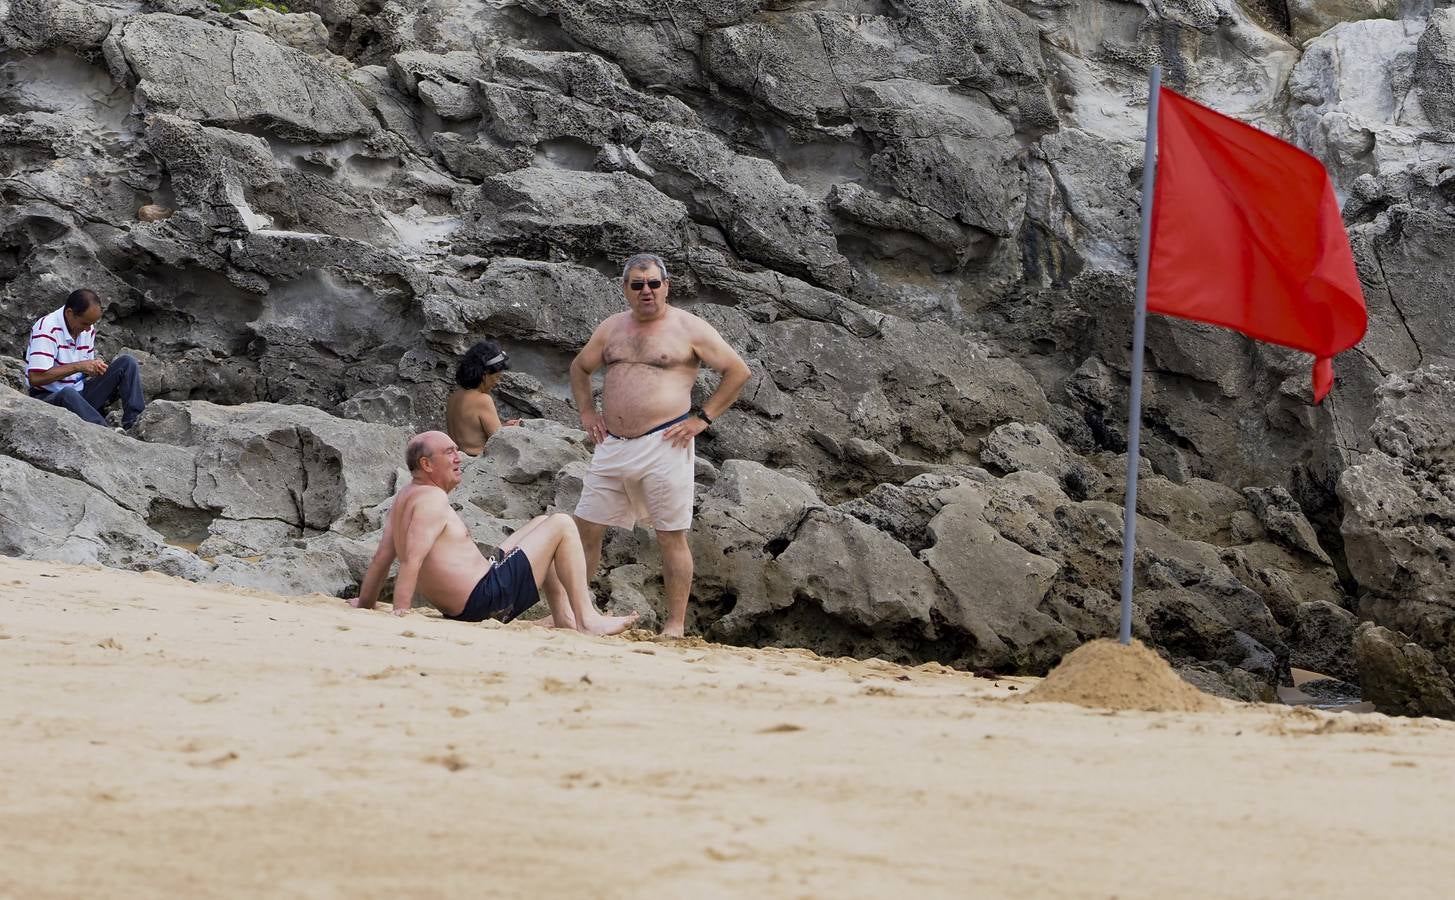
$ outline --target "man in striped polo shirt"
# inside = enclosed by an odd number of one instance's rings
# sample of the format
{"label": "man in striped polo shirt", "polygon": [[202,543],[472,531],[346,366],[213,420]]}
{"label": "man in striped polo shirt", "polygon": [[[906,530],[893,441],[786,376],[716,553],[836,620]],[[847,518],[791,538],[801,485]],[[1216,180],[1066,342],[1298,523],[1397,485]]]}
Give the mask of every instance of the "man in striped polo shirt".
{"label": "man in striped polo shirt", "polygon": [[136,359],[128,355],[120,356],[109,364],[95,356],[95,325],[102,313],[100,298],[94,291],[82,289],[71,292],[61,308],[33,323],[26,352],[26,378],[31,396],[68,409],[92,424],[106,425],[102,410],[119,396],[123,407],[122,428],[129,429],[143,410],[145,403]]}

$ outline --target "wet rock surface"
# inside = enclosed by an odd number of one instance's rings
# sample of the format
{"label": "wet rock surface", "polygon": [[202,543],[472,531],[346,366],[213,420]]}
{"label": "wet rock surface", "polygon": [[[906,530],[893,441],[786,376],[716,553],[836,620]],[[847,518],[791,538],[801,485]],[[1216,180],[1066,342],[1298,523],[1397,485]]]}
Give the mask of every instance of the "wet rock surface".
{"label": "wet rock surface", "polygon": [[[1208,327],[1154,317],[1148,328],[1135,630],[1191,681],[1230,698],[1265,697],[1293,665],[1362,680],[1352,633],[1362,619],[1399,630],[1451,668],[1451,315],[1441,299],[1451,278],[1451,10],[1372,2],[1146,7],[903,0],[796,4],[542,0],[510,4],[300,2],[227,16],[207,2],[26,1],[0,5],[0,326],[18,356],[27,326],[83,284],[107,298],[99,350],[137,356],[153,406],[133,436],[94,431],[16,392],[0,392],[3,552],[146,568],[286,590],[350,591],[362,573],[411,430],[437,426],[458,352],[483,336],[501,341],[517,363],[497,395],[503,413],[532,420],[495,438],[454,499],[486,547],[540,511],[571,508],[588,451],[568,395],[565,368],[598,320],[622,307],[616,268],[627,254],[648,249],[668,259],[674,301],[714,324],[754,370],[740,403],[701,439],[692,629],[719,639],[1041,673],[1075,645],[1115,630],[1125,469],[1127,362],[1147,65],[1162,63],[1170,87],[1306,147],[1326,162],[1339,188],[1371,315],[1367,340],[1338,360],[1335,395],[1311,407],[1305,357]],[[643,534],[613,534],[600,584],[603,601],[646,613],[662,602],[655,547]],[[43,516],[24,512],[42,489],[67,499]],[[19,361],[6,361],[5,384],[18,389]]]}

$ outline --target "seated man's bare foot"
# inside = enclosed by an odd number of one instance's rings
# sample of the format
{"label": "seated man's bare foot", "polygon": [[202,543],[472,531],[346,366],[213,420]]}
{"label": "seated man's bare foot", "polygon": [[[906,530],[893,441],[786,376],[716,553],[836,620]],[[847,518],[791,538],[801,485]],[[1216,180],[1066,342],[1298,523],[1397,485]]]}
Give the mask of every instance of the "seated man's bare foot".
{"label": "seated man's bare foot", "polygon": [[624,616],[609,616],[605,615],[599,616],[582,631],[595,635],[613,635],[621,633],[630,627],[639,618],[639,614],[634,613]]}
{"label": "seated man's bare foot", "polygon": [[667,638],[681,638],[685,636],[685,631],[684,626],[680,624],[674,625],[669,624],[663,627],[660,636]]}
{"label": "seated man's bare foot", "polygon": [[525,620],[520,620],[527,624],[535,626],[546,627],[557,627],[553,615],[547,615],[540,618]]}

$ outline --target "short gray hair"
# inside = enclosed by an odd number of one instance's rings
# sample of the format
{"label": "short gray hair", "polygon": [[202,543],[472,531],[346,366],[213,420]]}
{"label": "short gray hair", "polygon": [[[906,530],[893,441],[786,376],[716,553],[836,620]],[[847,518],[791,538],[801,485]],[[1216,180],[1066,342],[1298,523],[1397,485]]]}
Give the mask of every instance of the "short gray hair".
{"label": "short gray hair", "polygon": [[655,265],[661,273],[663,280],[670,280],[667,264],[661,256],[649,253],[638,253],[627,259],[623,267],[622,282],[627,283],[630,271]]}
{"label": "short gray hair", "polygon": [[428,432],[413,436],[408,443],[406,449],[406,463],[408,470],[412,473],[417,471],[423,458],[427,457],[430,453],[429,449]]}

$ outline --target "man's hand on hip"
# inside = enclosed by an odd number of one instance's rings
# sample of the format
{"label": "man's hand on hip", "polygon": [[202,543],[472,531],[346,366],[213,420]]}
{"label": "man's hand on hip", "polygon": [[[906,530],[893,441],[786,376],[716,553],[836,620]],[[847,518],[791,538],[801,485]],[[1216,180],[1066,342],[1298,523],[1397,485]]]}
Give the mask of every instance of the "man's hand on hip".
{"label": "man's hand on hip", "polygon": [[584,411],[581,416],[582,429],[586,431],[595,445],[604,442],[607,436],[607,431],[601,416],[594,411]]}
{"label": "man's hand on hip", "polygon": [[685,448],[698,435],[707,429],[708,424],[701,419],[694,415],[668,428],[663,431],[663,439],[671,442],[674,447]]}

